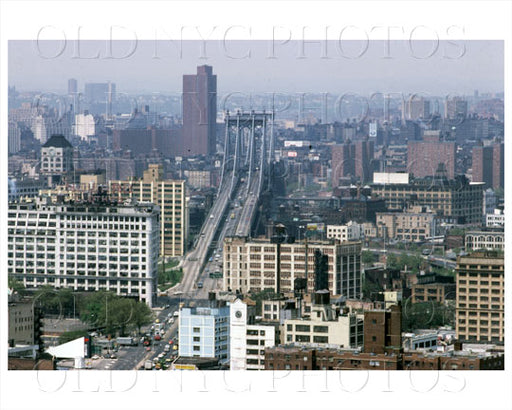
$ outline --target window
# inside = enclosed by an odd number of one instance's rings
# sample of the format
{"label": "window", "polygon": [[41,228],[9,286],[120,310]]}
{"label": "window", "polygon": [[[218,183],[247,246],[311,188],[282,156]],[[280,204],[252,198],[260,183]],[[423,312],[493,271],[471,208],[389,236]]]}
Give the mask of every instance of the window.
{"label": "window", "polygon": [[296,325],[295,328],[296,331],[299,332],[310,332],[310,326],[308,325]]}
{"label": "window", "polygon": [[200,337],[195,337],[197,336],[193,337],[193,341],[196,342],[200,342]]}
{"label": "window", "polygon": [[193,351],[200,351],[200,346],[193,346]]}
{"label": "window", "polygon": [[194,333],[199,333],[200,332],[200,328],[198,327],[194,327],[193,330]]}
{"label": "window", "polygon": [[313,328],[313,332],[316,333],[328,333],[328,326],[314,326]]}

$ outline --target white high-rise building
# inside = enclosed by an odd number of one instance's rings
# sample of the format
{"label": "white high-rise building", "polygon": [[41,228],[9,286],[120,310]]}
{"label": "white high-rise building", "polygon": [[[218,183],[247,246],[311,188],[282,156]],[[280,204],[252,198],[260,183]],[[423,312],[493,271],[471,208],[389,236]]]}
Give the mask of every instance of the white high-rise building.
{"label": "white high-rise building", "polygon": [[92,114],[77,114],[75,117],[74,134],[78,136],[84,141],[88,141],[90,136],[95,136],[95,120]]}
{"label": "white high-rise building", "polygon": [[44,197],[29,202],[9,203],[8,220],[8,273],[20,281],[28,288],[36,288],[47,285],[57,288],[70,288],[76,291],[112,291],[121,296],[133,297],[152,306],[156,294],[157,274],[157,265],[159,250],[159,225],[160,211],[158,207],[150,203],[134,203],[122,205],[103,203],[51,203],[50,198]]}
{"label": "white high-rise building", "polygon": [[42,115],[38,115],[38,116],[34,118],[32,122],[31,129],[33,133],[35,139],[39,140],[41,144],[45,144],[47,140],[47,133],[45,121],[44,117]]}

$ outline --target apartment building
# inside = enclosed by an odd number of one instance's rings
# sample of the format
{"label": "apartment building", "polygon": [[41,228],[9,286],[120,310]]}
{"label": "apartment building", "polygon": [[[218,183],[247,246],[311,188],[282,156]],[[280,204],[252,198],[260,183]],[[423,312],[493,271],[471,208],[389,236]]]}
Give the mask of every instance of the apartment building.
{"label": "apartment building", "polygon": [[505,293],[504,276],[504,257],[499,255],[495,252],[475,252],[467,256],[457,258],[456,273],[457,296],[456,303],[456,326],[457,338],[462,341],[470,341],[500,343],[504,342],[504,332],[505,328],[504,317],[504,297]]}
{"label": "apartment building", "polygon": [[186,250],[186,241],[188,234],[188,212],[186,199],[185,180],[163,180],[163,166],[156,164],[151,164],[144,173],[142,180],[109,181],[109,192],[112,198],[119,200],[134,199],[146,202],[151,202],[160,207],[161,216],[160,223],[160,255],[171,257],[183,256]]}
{"label": "apartment building", "polygon": [[156,290],[160,211],[158,207],[149,203],[116,204],[107,202],[97,203],[64,202],[52,203],[48,197],[41,197],[31,202],[9,203],[8,218],[8,273],[18,279],[28,288],[37,288],[44,285],[60,288],[66,287],[78,291],[94,291],[103,290],[112,291],[121,296],[133,297],[152,306]]}
{"label": "apartment building", "polygon": [[280,244],[274,243],[267,239],[259,239],[251,240],[239,237],[229,237],[224,240],[223,264],[224,270],[223,285],[225,290],[239,290],[243,293],[254,292],[259,292],[265,289],[272,289],[276,292],[293,292],[295,279],[307,277],[306,293],[313,293],[316,287],[315,252],[319,252],[327,257],[327,267],[325,282],[332,295],[343,295],[349,298],[359,298],[361,293],[361,241],[349,241],[341,243],[337,243],[333,240],[328,241],[300,242]]}

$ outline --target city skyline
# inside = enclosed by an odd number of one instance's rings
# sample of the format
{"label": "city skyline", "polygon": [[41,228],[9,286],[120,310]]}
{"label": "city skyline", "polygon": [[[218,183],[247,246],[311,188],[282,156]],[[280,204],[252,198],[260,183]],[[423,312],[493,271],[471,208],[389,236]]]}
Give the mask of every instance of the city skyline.
{"label": "city skyline", "polygon": [[57,41],[39,41],[17,40],[9,42],[9,85],[23,91],[42,91],[66,93],[68,79],[73,78],[78,81],[78,91],[83,90],[85,83],[111,81],[116,83],[119,91],[129,93],[181,93],[181,76],[189,73],[197,66],[206,64],[212,66],[221,79],[218,85],[218,93],[239,92],[263,93],[268,92],[294,93],[299,92],[328,93],[352,92],[367,93],[381,92],[394,93],[424,93],[428,95],[471,94],[476,90],[493,93],[504,92],[504,60],[503,41],[395,41],[373,40],[368,42],[358,41],[332,41],[315,43],[292,41],[283,45],[266,41],[178,41],[140,41],[131,43],[126,41],[94,41],[68,42],[63,46]]}

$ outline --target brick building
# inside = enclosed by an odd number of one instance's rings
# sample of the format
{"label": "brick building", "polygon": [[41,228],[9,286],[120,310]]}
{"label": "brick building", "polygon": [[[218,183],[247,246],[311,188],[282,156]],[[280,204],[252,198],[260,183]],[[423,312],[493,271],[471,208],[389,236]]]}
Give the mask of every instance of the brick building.
{"label": "brick building", "polygon": [[456,153],[456,144],[452,142],[439,141],[439,135],[437,139],[433,137],[427,139],[425,136],[423,141],[414,141],[408,143],[408,172],[412,173],[415,177],[421,177],[434,176],[440,164],[444,164],[446,171],[446,175],[449,179],[453,179],[455,175]]}

